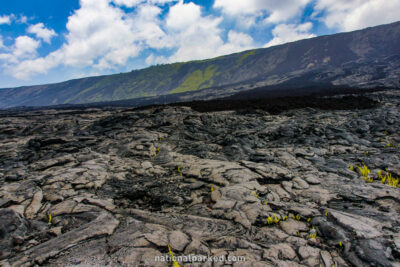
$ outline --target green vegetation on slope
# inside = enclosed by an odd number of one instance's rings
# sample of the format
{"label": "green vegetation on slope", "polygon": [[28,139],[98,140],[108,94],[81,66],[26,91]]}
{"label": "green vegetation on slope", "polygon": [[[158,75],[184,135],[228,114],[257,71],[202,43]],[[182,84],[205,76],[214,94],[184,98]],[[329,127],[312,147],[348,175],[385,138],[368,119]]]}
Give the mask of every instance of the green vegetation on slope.
{"label": "green vegetation on slope", "polygon": [[223,56],[216,58],[204,60],[152,66],[148,68],[140,70],[135,70],[128,73],[124,73],[104,76],[99,79],[89,87],[85,88],[78,93],[65,100],[64,103],[78,103],[104,101],[110,101],[135,98],[168,94],[180,93],[199,90],[212,87],[218,82],[217,76],[221,75],[220,68],[227,72],[231,70],[239,69],[240,65],[243,65],[245,60],[257,52],[254,50],[241,53],[231,56]]}
{"label": "green vegetation on slope", "polygon": [[185,63],[175,63],[173,64],[153,66],[142,70],[137,70],[127,73],[105,76],[91,86],[83,90],[79,93],[67,99],[64,103],[79,102],[91,102],[109,100],[117,100],[141,97],[154,96],[161,93],[168,93],[171,89],[171,83],[174,82],[175,78],[179,70]]}
{"label": "green vegetation on slope", "polygon": [[198,90],[210,87],[212,86],[214,82],[212,78],[213,78],[216,73],[217,67],[213,65],[210,65],[204,70],[204,74],[202,70],[197,70],[191,73],[181,85],[170,92],[172,94]]}
{"label": "green vegetation on slope", "polygon": [[241,54],[241,57],[237,59],[237,65],[235,66],[236,68],[240,67],[243,63],[243,61],[247,58],[256,54],[256,51],[254,50],[252,50],[248,52],[243,54],[242,56]]}

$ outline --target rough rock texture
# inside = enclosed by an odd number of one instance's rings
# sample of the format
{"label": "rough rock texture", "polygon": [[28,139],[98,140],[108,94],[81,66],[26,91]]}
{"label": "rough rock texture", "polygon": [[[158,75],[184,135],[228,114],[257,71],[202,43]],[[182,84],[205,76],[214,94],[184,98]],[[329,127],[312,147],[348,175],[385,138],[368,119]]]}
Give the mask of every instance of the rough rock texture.
{"label": "rough rock texture", "polygon": [[[365,95],[381,104],[373,109],[323,110],[308,108],[285,111],[275,116],[263,111],[229,111],[201,113],[186,107],[161,107],[138,110],[120,109],[52,110],[4,113],[0,119],[0,266],[168,266],[167,262],[160,260],[170,255],[168,245],[175,256],[200,255],[224,258],[225,262],[191,262],[182,258],[181,266],[345,266],[400,266],[400,190],[378,177],[390,173],[395,181],[400,175],[399,143],[400,117],[400,91],[387,91]],[[371,170],[364,180],[359,170],[364,164]],[[246,262],[234,262],[245,257]]]}

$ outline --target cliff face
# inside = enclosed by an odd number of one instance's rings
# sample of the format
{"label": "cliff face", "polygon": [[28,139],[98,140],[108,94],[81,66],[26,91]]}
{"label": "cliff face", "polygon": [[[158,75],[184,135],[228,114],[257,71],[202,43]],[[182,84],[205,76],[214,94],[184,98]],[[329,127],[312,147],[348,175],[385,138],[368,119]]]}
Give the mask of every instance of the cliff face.
{"label": "cliff face", "polygon": [[0,90],[0,107],[53,105],[71,103],[86,103],[110,101],[174,94],[186,93],[186,99],[208,97],[215,97],[258,87],[280,85],[284,86],[317,84],[355,87],[362,88],[385,87],[400,88],[400,22],[391,24],[379,26],[358,31],[338,34],[299,41],[265,49],[258,49],[207,60],[156,66],[127,73],[106,76],[78,79],[56,84],[6,89]]}

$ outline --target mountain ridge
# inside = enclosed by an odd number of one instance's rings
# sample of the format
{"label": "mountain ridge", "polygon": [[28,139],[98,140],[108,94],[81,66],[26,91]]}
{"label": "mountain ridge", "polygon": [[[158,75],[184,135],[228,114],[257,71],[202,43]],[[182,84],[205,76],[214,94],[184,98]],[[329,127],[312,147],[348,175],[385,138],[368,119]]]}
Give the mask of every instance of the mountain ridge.
{"label": "mountain ridge", "polygon": [[254,49],[210,59],[152,66],[148,68],[124,73],[83,78],[71,80],[59,83],[13,88],[0,89],[0,108],[5,108],[19,106],[43,106],[65,104],[77,104],[114,101],[191,92],[186,100],[191,100],[191,95],[197,99],[201,99],[204,91],[209,98],[228,95],[238,92],[266,86],[300,84],[330,84],[334,86],[346,86],[362,88],[385,87],[400,88],[399,76],[400,72],[400,22],[378,26],[356,31],[316,37],[267,48]]}

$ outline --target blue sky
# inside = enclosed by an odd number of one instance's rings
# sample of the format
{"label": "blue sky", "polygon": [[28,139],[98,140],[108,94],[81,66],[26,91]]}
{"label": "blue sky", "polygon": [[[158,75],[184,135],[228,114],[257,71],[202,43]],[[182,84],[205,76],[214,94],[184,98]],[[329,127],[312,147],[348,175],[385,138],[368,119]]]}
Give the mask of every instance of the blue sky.
{"label": "blue sky", "polygon": [[400,20],[400,0],[183,0],[18,0],[10,1],[0,0],[0,88],[58,82],[74,78],[123,72],[146,67],[150,65],[209,58],[255,48],[267,47],[301,39],[322,35],[355,30]]}

